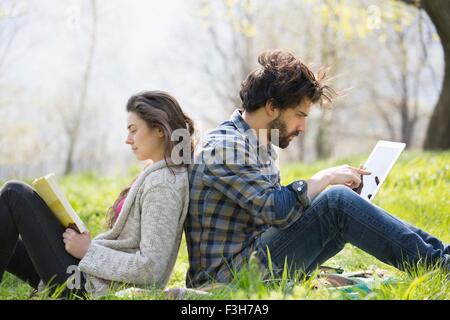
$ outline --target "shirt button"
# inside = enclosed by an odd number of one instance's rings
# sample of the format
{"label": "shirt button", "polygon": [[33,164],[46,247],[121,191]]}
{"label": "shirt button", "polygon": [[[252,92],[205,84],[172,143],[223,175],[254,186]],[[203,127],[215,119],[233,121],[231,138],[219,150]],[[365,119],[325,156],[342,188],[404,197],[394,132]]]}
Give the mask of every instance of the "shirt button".
{"label": "shirt button", "polygon": [[302,181],[300,181],[299,184],[302,185],[305,183]]}
{"label": "shirt button", "polygon": [[299,187],[298,186],[297,191],[301,192],[299,191],[302,191],[302,189],[303,188]]}

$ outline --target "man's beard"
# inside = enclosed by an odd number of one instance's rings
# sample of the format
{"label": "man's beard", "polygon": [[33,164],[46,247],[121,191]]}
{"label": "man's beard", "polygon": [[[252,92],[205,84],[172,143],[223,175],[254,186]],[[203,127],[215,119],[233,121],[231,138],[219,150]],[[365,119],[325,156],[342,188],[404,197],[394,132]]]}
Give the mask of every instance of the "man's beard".
{"label": "man's beard", "polygon": [[[290,142],[289,138],[292,136],[298,136],[299,133],[297,131],[290,133],[288,132],[286,124],[281,120],[281,113],[276,119],[272,120],[269,124],[268,133],[269,137],[268,138],[271,143],[277,146],[282,149],[284,149],[288,146]],[[275,130],[278,129],[278,139],[276,138],[276,134],[273,135],[274,139],[272,139],[272,130]]]}

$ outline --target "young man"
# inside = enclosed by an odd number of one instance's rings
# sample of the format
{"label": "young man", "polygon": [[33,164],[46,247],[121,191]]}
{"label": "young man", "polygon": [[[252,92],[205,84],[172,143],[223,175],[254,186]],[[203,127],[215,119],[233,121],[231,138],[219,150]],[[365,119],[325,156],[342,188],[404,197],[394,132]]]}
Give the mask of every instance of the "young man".
{"label": "young man", "polygon": [[272,144],[285,149],[295,137],[306,130],[306,120],[312,104],[332,99],[334,91],[323,83],[297,58],[289,52],[277,50],[262,53],[258,60],[262,67],[251,72],[241,86],[240,96],[242,101],[241,110],[236,110],[229,121],[222,122],[218,128],[207,134],[190,167],[190,207],[185,226],[190,264],[187,276],[187,287],[197,287],[213,281],[226,283],[231,281],[233,272],[239,270],[252,254],[263,268],[268,269],[268,251],[272,261],[273,270],[278,276],[286,263],[291,275],[298,271],[309,272],[339,252],[349,242],[383,261],[400,269],[420,261],[428,263],[440,263],[447,269],[450,264],[450,247],[431,235],[398,219],[382,209],[361,198],[353,189],[361,184],[361,175],[371,174],[362,169],[345,165],[320,171],[307,180],[298,180],[287,186],[281,186],[279,172],[275,164],[276,156]]}

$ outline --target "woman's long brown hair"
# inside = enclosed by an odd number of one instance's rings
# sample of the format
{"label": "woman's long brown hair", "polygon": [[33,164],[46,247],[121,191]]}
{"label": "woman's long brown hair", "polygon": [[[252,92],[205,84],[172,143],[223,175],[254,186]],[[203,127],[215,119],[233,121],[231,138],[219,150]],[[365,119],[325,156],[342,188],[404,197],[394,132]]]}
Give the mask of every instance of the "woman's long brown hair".
{"label": "woman's long brown hair", "polygon": [[[171,139],[173,131],[180,129],[188,130],[189,135],[191,139],[190,145],[192,154],[194,147],[194,142],[192,138],[195,131],[194,124],[191,118],[186,115],[182,110],[176,99],[168,93],[161,91],[146,91],[132,96],[128,101],[126,108],[127,112],[132,112],[145,121],[149,128],[160,128],[164,134],[165,153],[164,158],[168,167],[173,166],[168,164],[168,157],[170,157],[172,150],[179,142],[175,142]],[[120,201],[126,197],[136,177],[129,186],[122,190],[112,206],[108,209],[107,214],[108,227],[111,229],[115,222],[115,212]]]}

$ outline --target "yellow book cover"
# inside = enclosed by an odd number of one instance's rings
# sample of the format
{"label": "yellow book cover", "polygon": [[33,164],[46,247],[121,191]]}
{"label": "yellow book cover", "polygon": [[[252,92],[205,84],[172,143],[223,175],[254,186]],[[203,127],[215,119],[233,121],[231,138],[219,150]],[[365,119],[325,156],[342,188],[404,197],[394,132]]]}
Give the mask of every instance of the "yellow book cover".
{"label": "yellow book cover", "polygon": [[53,173],[36,179],[31,183],[36,191],[43,200],[62,224],[65,228],[72,228],[82,233],[88,230],[74,210],[60,188]]}

